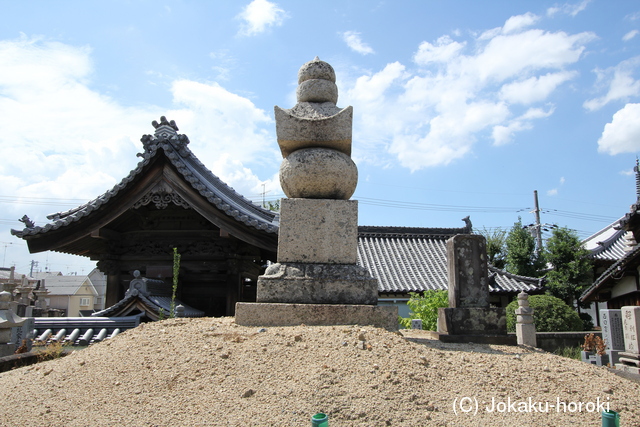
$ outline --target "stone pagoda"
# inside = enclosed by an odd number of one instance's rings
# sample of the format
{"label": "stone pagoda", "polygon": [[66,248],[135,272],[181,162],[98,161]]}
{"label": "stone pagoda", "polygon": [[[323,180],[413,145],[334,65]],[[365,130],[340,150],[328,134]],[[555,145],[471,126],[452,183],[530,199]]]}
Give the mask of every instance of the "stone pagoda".
{"label": "stone pagoda", "polygon": [[238,303],[236,309],[236,322],[244,325],[347,324],[369,324],[397,330],[397,307],[377,307],[378,291],[377,282],[366,269],[357,265],[358,202],[350,199],[356,189],[358,175],[357,168],[351,157],[353,108],[337,108],[338,91],[333,67],[317,58],[301,66],[298,74],[297,103],[292,109],[275,108],[277,140],[283,156],[280,172],[281,186],[287,198],[282,199],[278,242],[277,263],[268,267],[264,275],[258,278],[256,303]]}

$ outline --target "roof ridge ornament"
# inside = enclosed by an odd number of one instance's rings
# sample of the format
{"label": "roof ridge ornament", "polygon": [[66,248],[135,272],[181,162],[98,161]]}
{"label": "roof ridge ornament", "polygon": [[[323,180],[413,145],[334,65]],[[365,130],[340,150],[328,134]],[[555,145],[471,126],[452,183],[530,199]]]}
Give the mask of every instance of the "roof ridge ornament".
{"label": "roof ridge ornament", "polygon": [[155,131],[154,136],[157,138],[169,138],[173,136],[177,136],[177,131],[179,130],[174,120],[168,121],[165,116],[161,116],[160,123],[154,120],[152,124],[156,130]]}

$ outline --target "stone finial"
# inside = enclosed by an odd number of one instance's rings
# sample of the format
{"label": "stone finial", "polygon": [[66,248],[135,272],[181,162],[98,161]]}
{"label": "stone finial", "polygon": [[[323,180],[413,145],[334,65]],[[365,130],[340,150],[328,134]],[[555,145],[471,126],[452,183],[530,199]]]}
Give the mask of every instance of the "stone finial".
{"label": "stone finial", "polygon": [[331,65],[317,58],[304,64],[299,70],[298,75],[297,102],[312,102],[319,103],[330,102],[336,105],[338,98],[338,91],[336,82],[335,72]]}
{"label": "stone finial", "polygon": [[351,157],[352,107],[341,109],[335,105],[338,99],[335,72],[331,65],[317,58],[302,65],[298,73],[297,104],[291,109],[282,109],[275,106],[276,131],[278,142],[284,159],[280,169],[280,182],[285,195],[290,198],[304,198],[348,200],[356,190],[358,176],[357,168]]}

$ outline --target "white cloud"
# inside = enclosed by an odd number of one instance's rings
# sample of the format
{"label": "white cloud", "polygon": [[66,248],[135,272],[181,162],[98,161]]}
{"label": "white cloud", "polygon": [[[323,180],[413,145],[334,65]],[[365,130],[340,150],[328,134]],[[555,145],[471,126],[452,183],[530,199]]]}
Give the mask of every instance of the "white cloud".
{"label": "white cloud", "polygon": [[484,32],[470,40],[455,41],[445,35],[434,40],[421,42],[413,58],[414,63],[406,66],[398,62],[386,65],[384,70],[368,73],[342,85],[348,89],[341,95],[342,102],[355,103],[354,138],[365,142],[357,155],[369,160],[369,152],[384,150],[397,158],[401,165],[412,170],[447,164],[470,153],[479,139],[490,139],[496,147],[515,140],[517,133],[532,129],[536,121],[553,114],[554,108],[547,100],[561,84],[573,79],[578,74],[569,67],[580,60],[588,42],[596,37],[591,33],[568,34],[562,31],[552,32],[525,28],[535,23],[536,15],[527,14],[508,19],[507,32],[502,28]]}
{"label": "white cloud", "polygon": [[244,21],[240,29],[240,34],[247,36],[251,36],[259,34],[266,31],[270,27],[281,26],[284,20],[287,16],[286,12],[275,3],[270,2],[266,0],[254,0],[245,7],[238,17]]}
{"label": "white cloud", "polygon": [[633,75],[640,64],[640,57],[636,57],[623,61],[614,67],[603,70],[598,69],[594,70],[597,76],[596,86],[603,87],[607,87],[608,91],[605,95],[585,101],[583,105],[587,110],[593,111],[601,108],[610,102],[618,100],[625,100],[632,96],[640,95],[640,80],[636,80]]}
{"label": "white cloud", "polygon": [[547,191],[547,196],[556,196],[558,194],[558,190],[559,189],[555,188]]}
{"label": "white cloud", "polygon": [[372,54],[376,52],[372,49],[369,45],[362,41],[361,37],[359,32],[353,31],[347,31],[342,34],[343,40],[345,41],[348,47],[354,51],[363,55]]}
{"label": "white cloud", "polygon": [[425,41],[422,42],[413,58],[416,63],[420,65],[425,65],[434,62],[446,63],[458,55],[459,53],[464,47],[466,43],[461,43],[453,41],[450,37],[445,35],[437,39],[435,45]]}
{"label": "white cloud", "polygon": [[[273,177],[261,179],[248,168],[258,164],[277,164],[279,154],[273,144],[272,119],[249,100],[226,90],[216,83],[207,84],[185,80],[175,81],[172,87],[175,106],[124,106],[88,87],[93,67],[89,49],[23,37],[18,40],[0,42],[0,129],[0,158],[15,160],[0,163],[0,181],[4,194],[25,197],[44,197],[87,200],[96,197],[119,182],[141,160],[135,156],[142,149],[139,139],[142,134],[154,132],[150,122],[164,115],[176,121],[182,132],[188,135],[191,141],[190,148],[207,167],[240,192],[255,194],[260,192],[262,183],[277,187]],[[40,224],[47,222],[44,215],[67,207],[25,206],[12,204],[4,207],[7,218],[18,217],[27,213]],[[220,154],[222,150],[228,157],[226,162]]]}
{"label": "white cloud", "polygon": [[559,181],[562,186],[564,184],[566,180],[565,181],[565,177],[561,177]]}
{"label": "white cloud", "polygon": [[640,151],[640,104],[629,103],[623,108],[614,114],[611,122],[606,124],[601,137],[598,141],[598,151],[612,155],[623,153]]}
{"label": "white cloud", "polygon": [[551,7],[547,9],[547,15],[552,16],[558,13],[562,13],[567,14],[574,17],[579,13],[586,9],[587,5],[589,4],[591,0],[583,0],[582,2],[573,4],[568,3],[558,6]]}
{"label": "white cloud", "polygon": [[628,41],[632,39],[637,35],[640,34],[640,31],[638,30],[632,30],[625,34],[622,39],[624,41]]}
{"label": "white cloud", "polygon": [[501,98],[508,102],[521,104],[525,105],[545,100],[559,85],[577,76],[577,72],[573,71],[562,71],[555,73],[548,73],[539,77],[533,76],[523,81],[517,81],[503,85],[500,91]]}
{"label": "white cloud", "polygon": [[528,13],[511,17],[506,21],[502,29],[502,33],[505,34],[513,33],[523,28],[529,27],[539,20],[538,16],[532,13],[528,12]]}

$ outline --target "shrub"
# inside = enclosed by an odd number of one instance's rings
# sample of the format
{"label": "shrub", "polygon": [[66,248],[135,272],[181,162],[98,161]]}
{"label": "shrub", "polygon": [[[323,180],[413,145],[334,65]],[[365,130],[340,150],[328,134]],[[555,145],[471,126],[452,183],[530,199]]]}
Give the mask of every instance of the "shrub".
{"label": "shrub", "polygon": [[590,331],[594,329],[594,325],[593,320],[591,315],[587,313],[582,312],[578,314],[583,323],[583,330],[586,331]]}
{"label": "shrub", "polygon": [[425,330],[437,330],[438,308],[443,307],[448,307],[448,292],[443,290],[439,291],[425,291],[422,296],[417,293],[410,293],[410,299],[407,303],[411,311],[408,318],[399,317],[399,322],[402,327],[406,328],[410,328],[412,319],[422,319],[422,328]]}
{"label": "shrub", "polygon": [[[578,331],[583,330],[583,323],[576,310],[575,310],[560,299],[549,295],[532,295],[528,300],[530,305],[534,310],[534,323],[538,332],[549,332]],[[514,332],[516,319],[515,311],[518,307],[517,298],[506,307],[507,323],[507,328],[509,332]]]}

